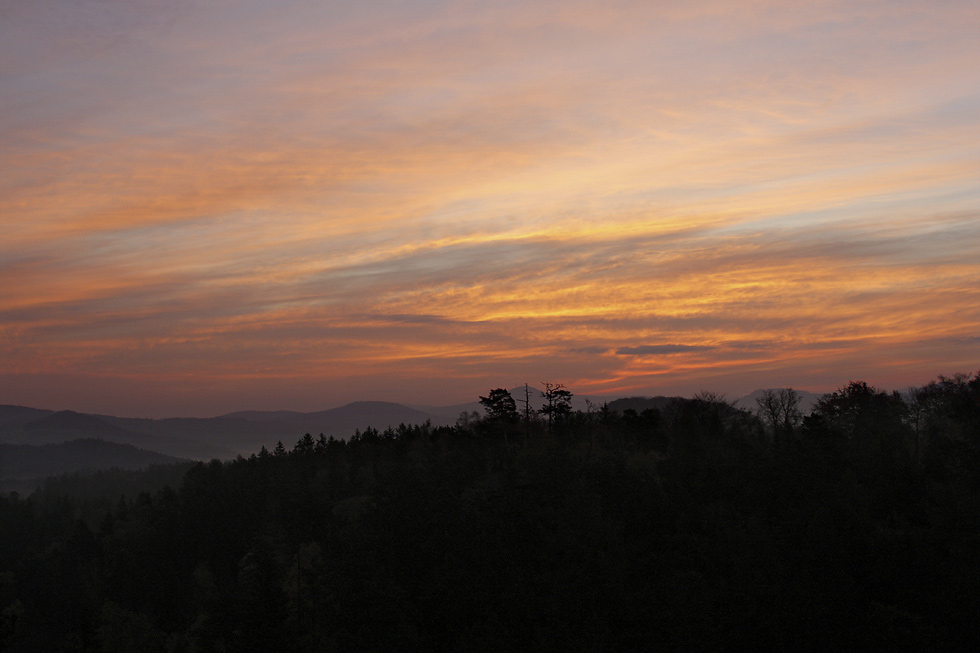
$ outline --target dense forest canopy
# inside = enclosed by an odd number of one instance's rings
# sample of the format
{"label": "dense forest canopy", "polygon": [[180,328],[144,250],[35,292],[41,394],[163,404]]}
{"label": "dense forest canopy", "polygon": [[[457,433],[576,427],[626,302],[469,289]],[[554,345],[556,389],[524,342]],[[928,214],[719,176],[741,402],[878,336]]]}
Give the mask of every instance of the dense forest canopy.
{"label": "dense forest canopy", "polygon": [[761,396],[756,411],[741,410],[708,393],[643,410],[565,409],[568,390],[556,385],[542,413],[533,413],[499,387],[485,396],[486,416],[439,428],[424,424],[358,431],[346,441],[310,435],[233,460],[50,481],[31,497],[0,497],[0,651],[188,651],[501,650],[527,647],[545,651],[893,648],[897,650],[974,649],[980,644],[975,622],[980,606],[980,374],[945,377],[902,395],[855,381],[824,397],[805,418],[788,390]]}

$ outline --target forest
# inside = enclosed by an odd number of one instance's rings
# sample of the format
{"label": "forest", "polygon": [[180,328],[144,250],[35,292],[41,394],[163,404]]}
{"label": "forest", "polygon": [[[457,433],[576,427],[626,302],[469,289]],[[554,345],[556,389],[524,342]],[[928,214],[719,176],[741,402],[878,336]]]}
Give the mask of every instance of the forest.
{"label": "forest", "polygon": [[454,426],[411,425],[358,431],[345,440],[297,433],[297,441],[230,460],[53,478],[27,498],[11,493],[0,500],[0,651],[398,651],[427,650],[649,651],[886,649],[897,650],[978,650],[980,642],[980,378],[978,374],[946,376],[904,394],[850,381],[803,415],[793,390],[768,391],[750,412],[707,393],[639,411],[596,406],[572,411],[568,389],[550,384],[542,411],[523,410],[520,398],[498,387],[481,399],[484,415],[463,415]]}

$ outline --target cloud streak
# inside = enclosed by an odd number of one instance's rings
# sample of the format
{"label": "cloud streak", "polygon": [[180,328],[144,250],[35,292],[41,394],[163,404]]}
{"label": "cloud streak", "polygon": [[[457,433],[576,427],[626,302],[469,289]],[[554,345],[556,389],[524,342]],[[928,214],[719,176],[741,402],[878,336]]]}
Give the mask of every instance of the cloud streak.
{"label": "cloud streak", "polygon": [[657,345],[645,345],[622,347],[616,350],[616,355],[627,356],[650,356],[667,355],[683,353],[690,353],[710,351],[716,348],[712,346],[673,344],[661,344]]}

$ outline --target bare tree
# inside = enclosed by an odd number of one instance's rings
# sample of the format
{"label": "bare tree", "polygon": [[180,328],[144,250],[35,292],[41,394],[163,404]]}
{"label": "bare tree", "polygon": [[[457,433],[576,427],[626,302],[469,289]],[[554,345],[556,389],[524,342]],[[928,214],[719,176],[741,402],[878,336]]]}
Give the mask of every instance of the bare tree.
{"label": "bare tree", "polygon": [[767,424],[775,436],[777,428],[782,423],[781,410],[781,402],[779,398],[778,391],[769,389],[763,391],[762,395],[756,398],[757,409],[757,413],[762,420]]}
{"label": "bare tree", "polygon": [[523,417],[525,429],[525,445],[529,445],[530,433],[530,426],[532,410],[530,403],[530,395],[528,383],[524,383],[524,399],[520,401],[524,404]]}
{"label": "bare tree", "polygon": [[790,387],[782,389],[766,389],[761,396],[756,399],[758,415],[769,427],[773,435],[775,446],[779,447],[783,438],[793,433],[799,426],[802,419],[802,412],[800,408],[800,395]]}
{"label": "bare tree", "polygon": [[553,423],[561,421],[563,417],[571,412],[571,403],[572,393],[564,388],[564,384],[559,384],[543,383],[545,390],[542,395],[545,400],[545,404],[538,412],[547,415],[548,423],[548,432],[551,434]]}

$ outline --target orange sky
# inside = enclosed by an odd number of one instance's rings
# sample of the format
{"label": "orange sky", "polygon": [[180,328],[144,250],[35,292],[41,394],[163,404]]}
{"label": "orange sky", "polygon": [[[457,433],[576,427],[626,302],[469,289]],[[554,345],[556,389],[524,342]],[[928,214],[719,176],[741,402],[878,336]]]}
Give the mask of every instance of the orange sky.
{"label": "orange sky", "polygon": [[765,2],[393,2],[151,2],[40,0],[0,3],[0,403],[144,416],[213,415],[242,408],[316,410],[358,399],[447,404],[474,400],[491,387],[561,381],[578,394],[688,394],[703,389],[739,396],[760,387],[788,386],[822,392],[856,379],[895,389],[980,366],[980,6],[975,1]]}

